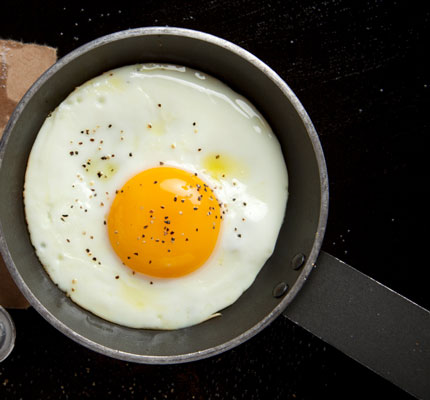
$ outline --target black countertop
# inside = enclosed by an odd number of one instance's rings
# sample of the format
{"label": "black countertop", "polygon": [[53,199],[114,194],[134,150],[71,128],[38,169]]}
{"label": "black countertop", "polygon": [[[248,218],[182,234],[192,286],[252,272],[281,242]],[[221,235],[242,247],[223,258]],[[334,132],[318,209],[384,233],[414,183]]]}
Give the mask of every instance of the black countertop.
{"label": "black countertop", "polygon": [[[142,26],[177,26],[205,31],[233,42],[250,51],[274,69],[290,86],[306,108],[320,136],[328,167],[330,186],[330,211],[323,249],[428,309],[430,305],[428,284],[425,278],[427,238],[424,207],[427,200],[428,173],[426,139],[429,132],[430,63],[428,57],[430,7],[409,2],[371,1],[360,2],[336,0],[322,1],[189,1],[185,3],[159,0],[134,2],[121,1],[117,7],[106,3],[44,1],[40,2],[7,1],[0,14],[0,38],[45,44],[58,48],[59,57],[90,40],[115,31]],[[11,356],[0,365],[0,399],[138,398],[147,399],[309,399],[324,396],[331,399],[372,398],[381,393],[384,398],[407,399],[409,395],[283,317],[246,343],[219,356],[183,365],[159,366],[139,365],[111,359],[93,352],[75,343],[58,332],[33,310],[10,310],[17,327],[16,347]]]}

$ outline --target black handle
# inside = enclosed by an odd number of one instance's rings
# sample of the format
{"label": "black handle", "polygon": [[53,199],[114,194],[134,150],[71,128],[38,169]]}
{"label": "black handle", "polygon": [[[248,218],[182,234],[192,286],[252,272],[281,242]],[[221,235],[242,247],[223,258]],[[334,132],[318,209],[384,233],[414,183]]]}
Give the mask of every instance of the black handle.
{"label": "black handle", "polygon": [[411,394],[422,399],[430,399],[430,312],[325,252],[321,252],[318,258],[316,268],[310,275],[309,279],[292,303],[284,312],[285,316],[323,340]]}

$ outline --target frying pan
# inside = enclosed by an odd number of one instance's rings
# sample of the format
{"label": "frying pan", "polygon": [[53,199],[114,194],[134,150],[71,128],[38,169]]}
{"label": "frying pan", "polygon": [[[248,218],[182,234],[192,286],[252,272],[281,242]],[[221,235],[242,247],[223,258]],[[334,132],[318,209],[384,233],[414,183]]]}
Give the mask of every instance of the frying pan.
{"label": "frying pan", "polygon": [[[430,399],[430,313],[331,256],[320,251],[328,214],[328,178],[323,152],[316,132],[308,115],[290,88],[276,73],[250,53],[229,42],[204,33],[177,28],[154,27],[129,30],[102,37],[77,49],[57,62],[33,85],[14,110],[0,145],[0,246],[3,257],[13,278],[30,303],[48,322],[75,341],[93,350],[112,357],[133,362],[155,364],[182,363],[212,356],[232,348],[252,337],[283,313],[289,318],[414,395]],[[222,311],[222,316],[192,327],[171,331],[131,329],[105,321],[75,305],[49,278],[40,264],[29,239],[22,202],[23,183],[28,155],[40,127],[48,114],[77,86],[107,70],[129,64],[154,61],[186,65],[215,76],[246,97],[262,112],[280,141],[289,174],[289,198],[285,217],[274,253],[266,263],[253,284],[234,304]]]}

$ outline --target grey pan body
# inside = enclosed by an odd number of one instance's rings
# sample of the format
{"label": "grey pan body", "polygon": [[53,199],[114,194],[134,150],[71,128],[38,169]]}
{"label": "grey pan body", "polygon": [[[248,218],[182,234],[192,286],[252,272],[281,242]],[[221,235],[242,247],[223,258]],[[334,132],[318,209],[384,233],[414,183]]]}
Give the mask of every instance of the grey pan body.
{"label": "grey pan body", "polygon": [[[36,82],[18,105],[7,126],[0,148],[0,188],[1,252],[15,281],[34,308],[55,327],[77,342],[105,355],[129,361],[158,364],[187,362],[211,356],[229,349],[250,338],[279,316],[299,291],[313,268],[323,239],[328,209],[328,186],[325,162],[317,135],[309,118],[297,98],[286,84],[276,73],[250,53],[224,40],[199,32],[175,28],[143,28],[116,33],[99,39],[79,48],[59,61]],[[77,306],[56,287],[40,265],[30,241],[25,220],[22,197],[27,158],[40,127],[48,114],[76,87],[89,79],[115,67],[142,62],[165,62],[189,66],[215,76],[249,99],[262,112],[280,141],[289,174],[289,200],[285,218],[273,256],[268,260],[252,286],[233,305],[222,311],[222,316],[189,328],[172,331],[142,330],[122,327],[103,320]],[[305,261],[301,268],[291,268],[291,260],[298,254],[304,254]],[[284,282],[283,290],[279,291],[279,282]]]}

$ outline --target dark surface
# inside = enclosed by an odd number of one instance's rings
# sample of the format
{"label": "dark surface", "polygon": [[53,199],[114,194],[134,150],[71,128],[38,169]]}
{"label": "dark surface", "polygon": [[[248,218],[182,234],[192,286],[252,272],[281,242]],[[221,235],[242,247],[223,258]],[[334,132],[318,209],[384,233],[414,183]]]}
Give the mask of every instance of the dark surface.
{"label": "dark surface", "polygon": [[[423,306],[430,309],[429,285],[424,277],[427,267],[426,208],[428,177],[426,139],[429,129],[430,63],[427,58],[430,41],[429,29],[430,7],[407,2],[369,1],[365,2],[329,1],[323,2],[281,1],[277,2],[237,1],[187,2],[185,6],[173,1],[141,2],[131,5],[121,2],[120,6],[78,4],[62,6],[57,2],[24,2],[14,1],[3,7],[0,17],[0,37],[55,46],[61,56],[92,39],[119,30],[141,26],[162,25],[178,26],[205,31],[231,41],[254,53],[284,78],[305,106],[319,133],[327,161],[330,183],[330,213],[323,249]],[[282,317],[261,333],[240,347],[214,358],[184,365],[164,366],[135,365],[107,358],[81,347],[59,333],[32,310],[11,312],[17,326],[17,339],[15,351],[0,367],[0,399],[129,398],[229,398],[289,398],[306,399],[324,396],[331,398],[373,398],[380,393],[385,398],[406,399],[411,397],[399,389]]]}

